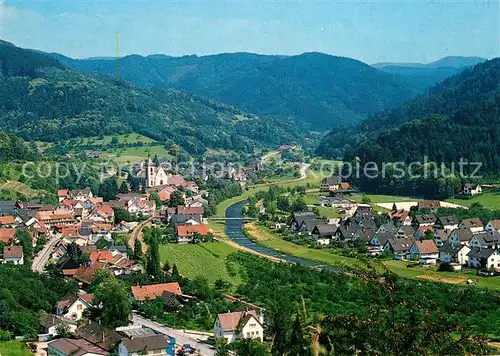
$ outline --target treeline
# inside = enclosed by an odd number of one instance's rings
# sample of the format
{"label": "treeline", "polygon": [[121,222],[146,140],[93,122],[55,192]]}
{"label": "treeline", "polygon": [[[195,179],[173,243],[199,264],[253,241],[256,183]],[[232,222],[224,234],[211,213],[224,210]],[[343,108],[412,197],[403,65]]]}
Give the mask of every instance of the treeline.
{"label": "treeline", "polygon": [[219,179],[209,179],[207,182],[201,183],[200,188],[205,189],[209,191],[208,199],[209,203],[207,207],[205,207],[205,215],[210,216],[215,215],[217,210],[217,205],[224,200],[237,196],[242,194],[243,192],[241,185],[233,180]]}

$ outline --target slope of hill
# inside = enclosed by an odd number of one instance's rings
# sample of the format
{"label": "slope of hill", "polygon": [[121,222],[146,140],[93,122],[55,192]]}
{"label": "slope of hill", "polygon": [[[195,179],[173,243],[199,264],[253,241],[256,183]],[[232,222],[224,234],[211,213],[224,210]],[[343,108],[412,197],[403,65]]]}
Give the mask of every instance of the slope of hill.
{"label": "slope of hill", "polygon": [[365,121],[354,130],[341,133],[333,131],[325,138],[318,149],[319,154],[333,154],[338,147],[338,143],[347,144],[347,160],[357,156],[363,161],[374,161],[378,162],[399,160],[408,162],[417,159],[421,160],[425,154],[431,160],[448,163],[457,162],[462,158],[483,163],[483,169],[490,172],[497,172],[500,167],[500,92],[500,57],[478,65],[444,81],[435,87],[426,95],[419,96],[396,109],[382,113]]}
{"label": "slope of hill", "polygon": [[140,89],[123,82],[116,83],[113,79],[102,76],[85,74],[71,69],[66,69],[57,61],[38,52],[18,48],[3,41],[0,45],[0,61],[8,65],[0,79],[0,130],[16,132],[25,139],[33,140],[54,141],[76,137],[137,132],[169,145],[176,142],[189,153],[199,155],[208,148],[229,149],[251,152],[256,146],[273,145],[292,141],[297,138],[297,132],[292,122],[269,118],[260,118],[246,114],[233,107],[210,100],[198,98],[178,90],[162,90]]}
{"label": "slope of hill", "polygon": [[[155,55],[146,57],[131,55],[120,59],[120,74],[125,79],[141,87],[172,88],[184,89],[192,93],[221,101],[261,115],[272,115],[295,118],[306,126],[319,130],[328,129],[335,125],[358,122],[366,116],[393,107],[420,92],[399,76],[385,73],[357,60],[318,53],[306,53],[295,56],[273,56],[244,53],[197,56],[174,57]],[[53,54],[63,63],[74,68],[87,72],[114,75],[115,71],[115,60],[74,60],[70,58]]]}
{"label": "slope of hill", "polygon": [[437,61],[426,64],[414,63],[379,63],[372,65],[375,67],[385,72],[399,75],[405,78],[420,90],[424,90],[432,86],[448,77],[452,76],[460,72],[464,69],[486,61],[486,59],[478,57],[471,57],[449,56],[441,59]]}

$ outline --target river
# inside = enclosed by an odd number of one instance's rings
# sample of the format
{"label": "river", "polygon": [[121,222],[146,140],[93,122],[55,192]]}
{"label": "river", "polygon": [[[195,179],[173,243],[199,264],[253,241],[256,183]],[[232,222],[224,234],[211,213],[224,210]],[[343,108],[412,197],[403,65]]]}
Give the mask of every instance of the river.
{"label": "river", "polygon": [[[339,271],[341,269],[309,260],[292,256],[256,243],[247,238],[243,232],[243,220],[226,220],[226,233],[231,240],[245,247],[261,254],[299,264],[312,267],[321,268],[333,271]],[[231,205],[226,210],[226,218],[239,218],[243,217],[241,213],[242,208],[246,203],[246,201],[242,201]]]}

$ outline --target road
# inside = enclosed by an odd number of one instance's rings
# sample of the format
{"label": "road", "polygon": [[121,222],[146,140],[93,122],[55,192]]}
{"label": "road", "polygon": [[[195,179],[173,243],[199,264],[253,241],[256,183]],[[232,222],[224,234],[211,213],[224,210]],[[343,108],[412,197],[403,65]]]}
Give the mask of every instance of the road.
{"label": "road", "polygon": [[61,241],[61,238],[57,237],[52,237],[45,245],[41,251],[33,258],[31,269],[33,271],[43,273],[45,266],[48,262],[55,247],[57,243]]}
{"label": "road", "polygon": [[146,225],[152,221],[153,221],[154,217],[150,217],[150,218],[138,224],[134,229],[128,242],[130,248],[133,250],[135,245],[135,241],[138,239],[142,244],[142,249],[144,254],[148,253],[147,252],[147,246],[143,243],[142,242],[142,230],[144,227]]}
{"label": "road", "polygon": [[201,339],[194,335],[185,333],[181,330],[174,329],[151,320],[145,318],[133,312],[133,321],[134,325],[142,325],[169,336],[176,338],[176,344],[181,346],[185,344],[189,344],[198,351],[200,351],[200,354],[204,356],[210,356],[215,355],[216,351],[213,347],[205,343],[203,339]]}

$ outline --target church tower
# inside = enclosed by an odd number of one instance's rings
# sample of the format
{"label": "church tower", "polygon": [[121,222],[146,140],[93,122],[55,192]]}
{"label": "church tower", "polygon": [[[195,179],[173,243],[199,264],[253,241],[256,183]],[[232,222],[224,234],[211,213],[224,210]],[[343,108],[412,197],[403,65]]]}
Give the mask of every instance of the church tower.
{"label": "church tower", "polygon": [[148,153],[148,158],[146,164],[146,184],[148,188],[154,187],[155,185],[155,168],[152,160]]}

